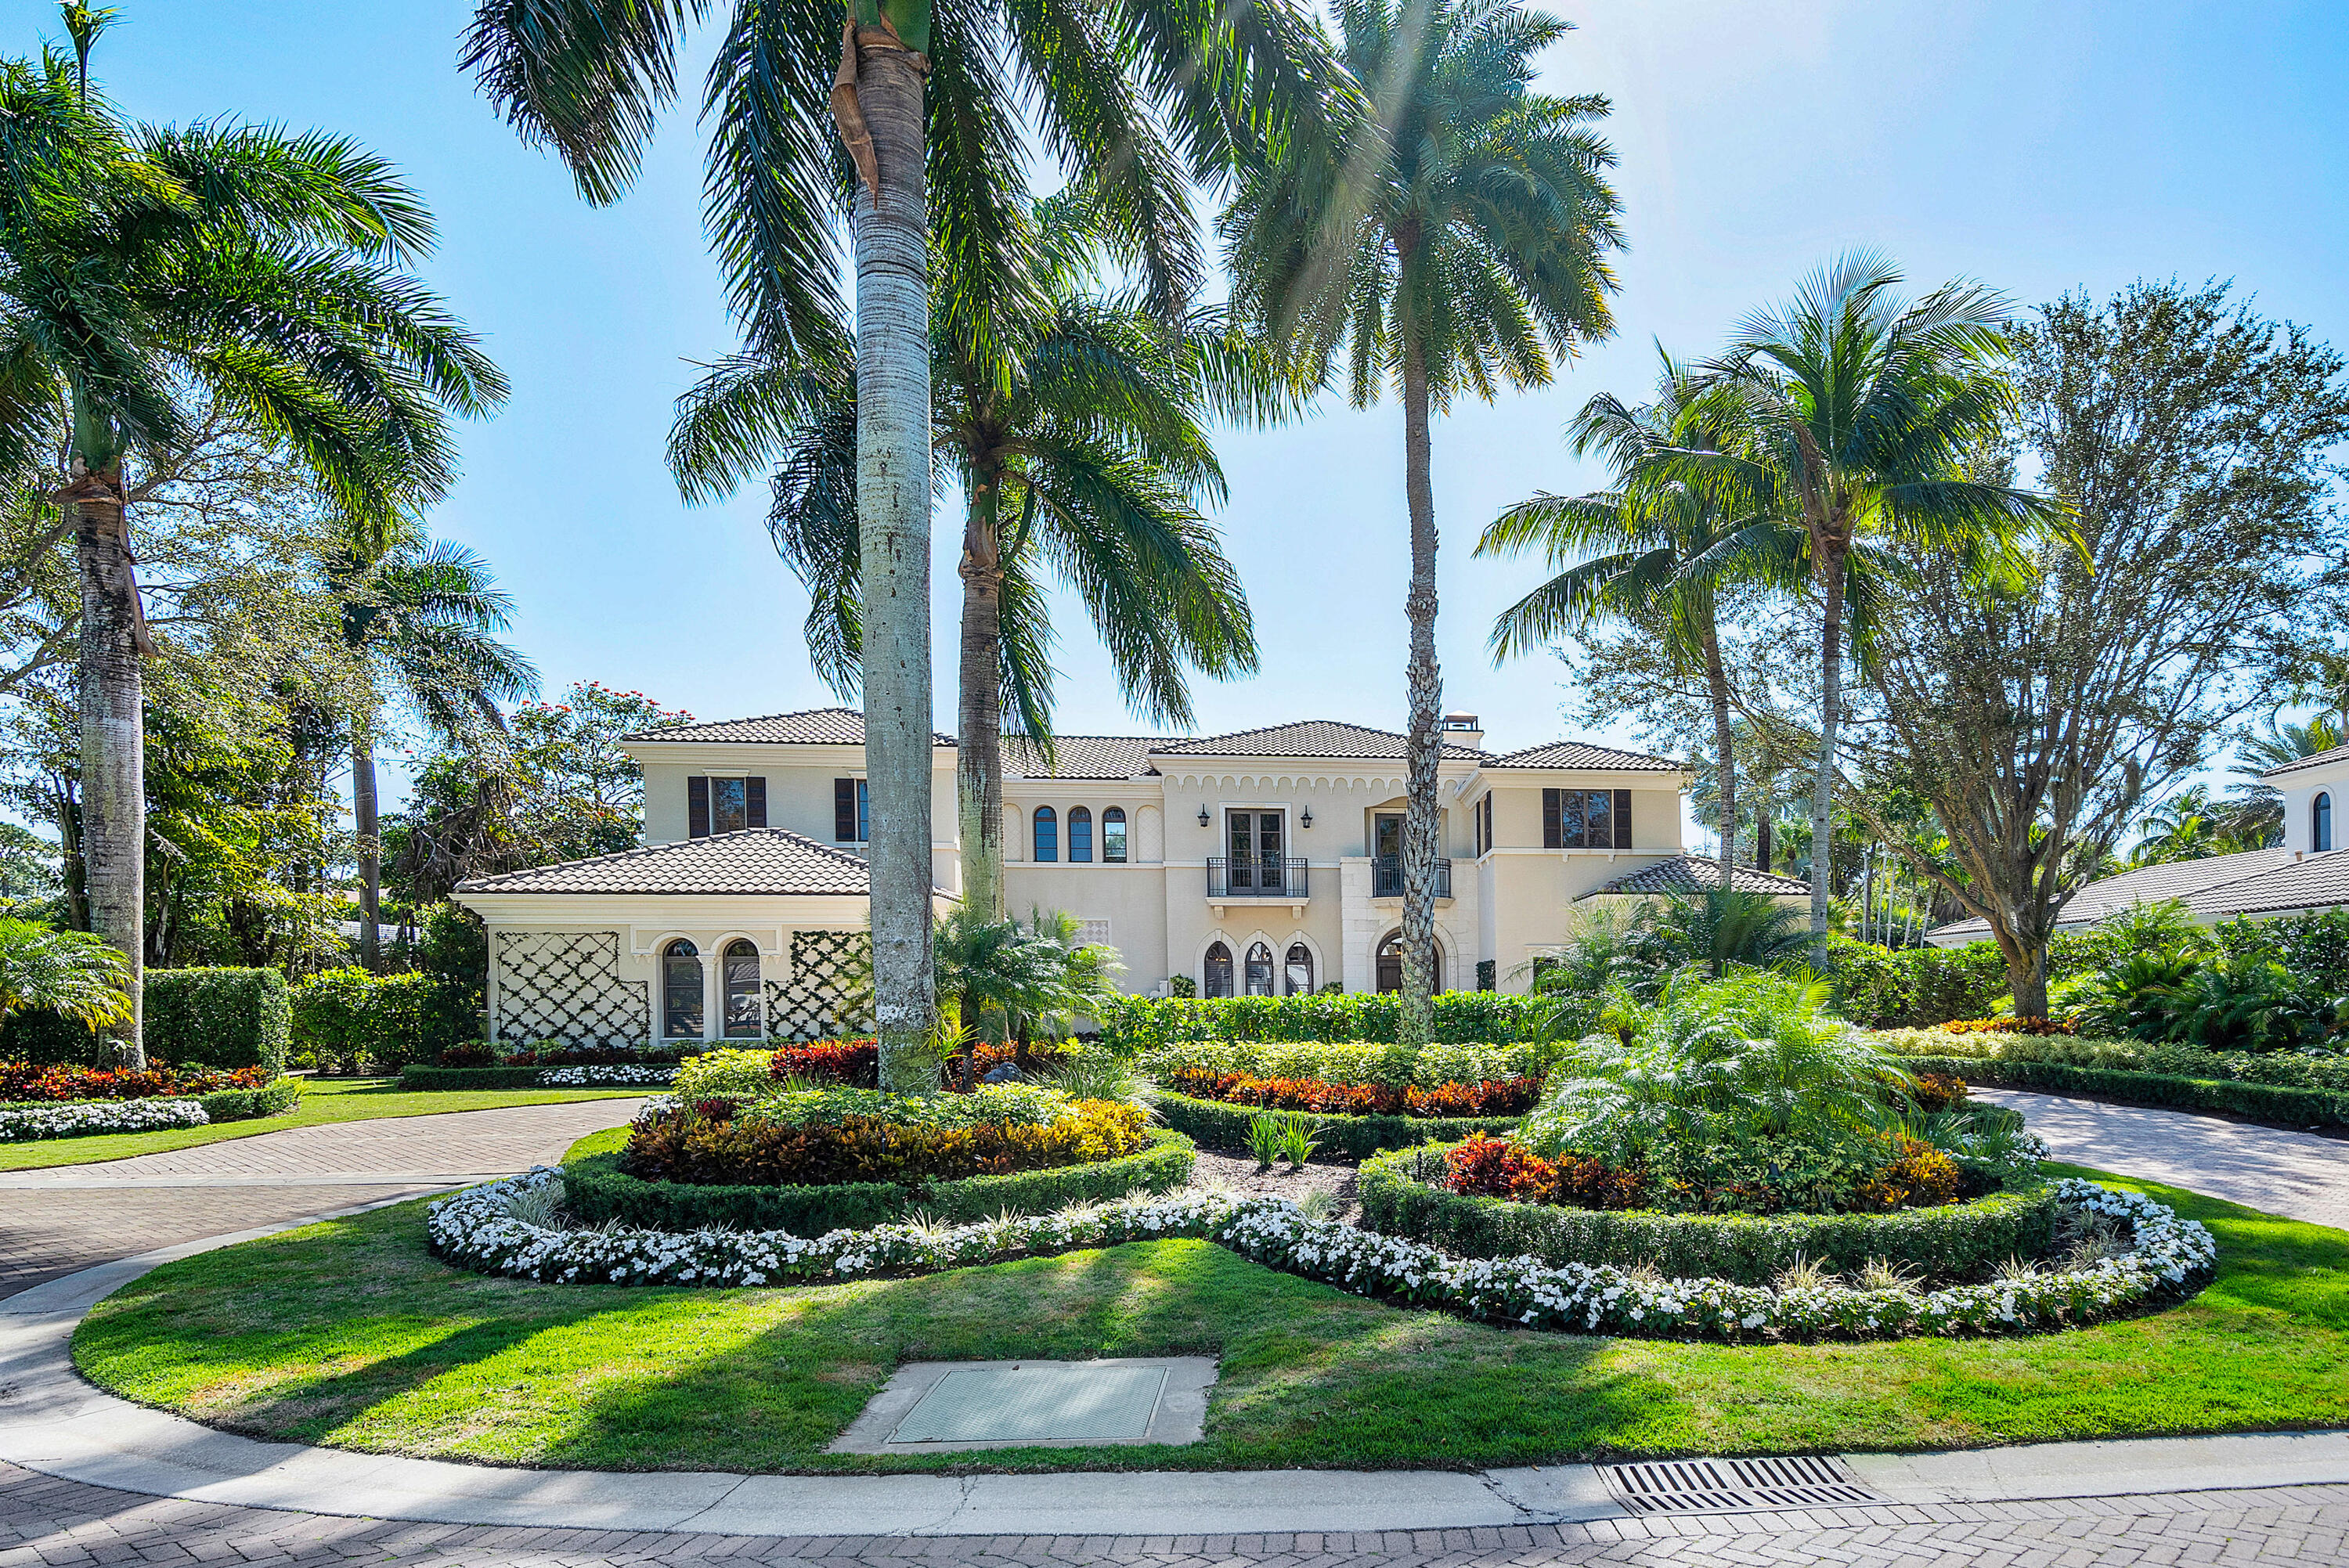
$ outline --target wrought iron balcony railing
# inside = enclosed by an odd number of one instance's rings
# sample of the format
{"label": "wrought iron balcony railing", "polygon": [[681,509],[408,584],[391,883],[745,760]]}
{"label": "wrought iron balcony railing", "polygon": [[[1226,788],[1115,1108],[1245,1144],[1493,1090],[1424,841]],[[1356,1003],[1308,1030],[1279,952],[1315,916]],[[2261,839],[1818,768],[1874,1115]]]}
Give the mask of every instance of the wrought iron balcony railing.
{"label": "wrought iron balcony railing", "polygon": [[[1401,858],[1397,855],[1372,856],[1373,898],[1401,897],[1404,891],[1404,879]],[[1449,899],[1453,896],[1452,882],[1452,860],[1439,857],[1434,862],[1435,899]]]}
{"label": "wrought iron balcony railing", "polygon": [[1303,857],[1261,856],[1210,857],[1207,861],[1207,896],[1211,899],[1246,899],[1257,898],[1299,901],[1309,897],[1308,862]]}

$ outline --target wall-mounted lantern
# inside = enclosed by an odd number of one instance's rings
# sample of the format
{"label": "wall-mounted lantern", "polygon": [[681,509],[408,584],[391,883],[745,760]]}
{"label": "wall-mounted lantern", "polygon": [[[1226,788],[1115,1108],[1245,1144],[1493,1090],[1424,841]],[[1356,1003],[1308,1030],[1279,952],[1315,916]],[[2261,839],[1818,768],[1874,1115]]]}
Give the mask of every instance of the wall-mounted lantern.
{"label": "wall-mounted lantern", "polygon": [[1301,827],[1309,830],[1314,824],[1309,804],[1303,809],[1300,820]]}
{"label": "wall-mounted lantern", "polygon": [[1206,829],[1211,825],[1210,814],[1207,807],[1203,803],[1200,808],[1197,820],[1200,828]]}

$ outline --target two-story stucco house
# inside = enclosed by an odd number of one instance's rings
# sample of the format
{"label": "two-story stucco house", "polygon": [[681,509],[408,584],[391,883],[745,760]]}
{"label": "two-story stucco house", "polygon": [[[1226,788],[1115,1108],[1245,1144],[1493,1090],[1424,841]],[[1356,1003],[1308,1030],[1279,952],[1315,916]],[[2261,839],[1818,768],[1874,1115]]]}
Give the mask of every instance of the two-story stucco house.
{"label": "two-story stucco house", "polygon": [[[492,934],[492,1027],[503,1040],[807,1037],[840,1027],[833,983],[865,925],[867,811],[861,714],[833,708],[662,728],[625,742],[646,775],[643,849],[465,883],[457,896],[483,917]],[[1350,724],[1315,720],[1209,738],[1059,737],[1049,769],[1032,747],[1007,742],[1004,789],[1009,907],[1066,910],[1123,954],[1129,990],[1163,993],[1183,976],[1204,996],[1399,988],[1400,841],[1406,779],[1403,736]],[[1492,755],[1472,715],[1446,718],[1436,922],[1441,989],[1524,989],[1532,959],[1562,941],[1574,902],[1712,885],[1718,868],[1682,854],[1681,763],[1572,740]],[[940,908],[960,889],[952,737],[934,741],[933,851]],[[1738,885],[1799,895],[1802,883],[1740,869]]]}

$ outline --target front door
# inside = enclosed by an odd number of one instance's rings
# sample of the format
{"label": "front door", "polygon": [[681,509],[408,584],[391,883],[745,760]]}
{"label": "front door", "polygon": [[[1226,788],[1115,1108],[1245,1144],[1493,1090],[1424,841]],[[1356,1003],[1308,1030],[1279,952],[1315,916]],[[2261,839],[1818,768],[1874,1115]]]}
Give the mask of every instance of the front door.
{"label": "front door", "polygon": [[1229,886],[1233,890],[1279,893],[1285,887],[1283,814],[1277,810],[1233,810],[1227,811],[1227,848],[1229,859]]}

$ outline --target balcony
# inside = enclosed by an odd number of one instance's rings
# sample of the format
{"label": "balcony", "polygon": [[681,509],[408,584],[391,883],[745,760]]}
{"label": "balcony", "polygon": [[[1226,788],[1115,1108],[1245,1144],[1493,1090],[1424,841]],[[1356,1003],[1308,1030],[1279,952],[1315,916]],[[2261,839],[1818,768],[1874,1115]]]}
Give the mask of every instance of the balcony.
{"label": "balcony", "polygon": [[1207,899],[1219,902],[1258,899],[1299,903],[1308,899],[1308,861],[1302,857],[1263,856],[1212,857],[1206,861]]}
{"label": "balcony", "polygon": [[[1400,855],[1372,856],[1372,898],[1400,898],[1404,892],[1404,877]],[[1434,877],[1434,898],[1440,901],[1453,899],[1452,874],[1453,861],[1447,858],[1439,858],[1433,862]]]}

